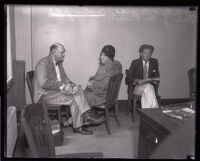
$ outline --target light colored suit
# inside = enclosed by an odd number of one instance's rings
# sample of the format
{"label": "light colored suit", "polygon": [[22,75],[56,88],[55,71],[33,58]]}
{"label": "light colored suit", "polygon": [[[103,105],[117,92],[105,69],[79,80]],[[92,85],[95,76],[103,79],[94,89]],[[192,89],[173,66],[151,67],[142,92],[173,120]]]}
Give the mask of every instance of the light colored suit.
{"label": "light colored suit", "polygon": [[98,69],[93,79],[92,80],[92,86],[91,90],[90,90],[86,88],[85,92],[84,90],[85,96],[88,102],[91,107],[97,105],[99,105],[105,103],[106,95],[106,91],[108,86],[109,78],[119,73],[122,73],[122,66],[120,62],[118,61],[114,61],[107,64],[101,64]]}
{"label": "light colored suit", "polygon": [[59,63],[59,65],[61,80],[62,82],[57,81],[56,71],[55,68],[54,63],[51,57],[52,56],[49,56],[45,57],[40,60],[39,61],[36,66],[35,69],[33,80],[34,96],[34,101],[35,103],[38,102],[38,101],[42,95],[49,92],[49,90],[58,91],[59,91],[59,87],[63,84],[61,83],[66,83],[70,82],[70,80],[67,76],[64,70],[62,63]]}
{"label": "light colored suit", "polygon": [[69,95],[61,93],[59,88],[62,84],[63,83],[67,84],[67,83],[71,82],[64,70],[62,63],[59,63],[59,66],[61,81],[57,81],[57,77],[54,63],[52,58],[49,54],[49,56],[42,58],[37,64],[35,68],[34,76],[33,80],[34,94],[34,101],[35,103],[39,101],[39,100],[44,101],[48,104],[56,104],[69,105],[70,107],[70,112],[72,116],[73,126],[75,128],[82,126],[82,121],[83,123],[82,117],[81,117],[83,113],[90,109],[90,107],[87,102],[85,98],[84,94],[81,88],[79,90],[76,94],[73,94]]}

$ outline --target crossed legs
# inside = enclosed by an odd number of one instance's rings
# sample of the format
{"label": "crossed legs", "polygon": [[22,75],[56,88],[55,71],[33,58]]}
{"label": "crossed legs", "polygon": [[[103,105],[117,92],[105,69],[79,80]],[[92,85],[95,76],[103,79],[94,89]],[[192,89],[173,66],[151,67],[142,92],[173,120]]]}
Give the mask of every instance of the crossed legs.
{"label": "crossed legs", "polygon": [[141,102],[142,108],[157,108],[159,107],[155,93],[155,91],[153,85],[149,83],[145,83],[147,84],[137,85],[135,86],[134,91],[133,93],[137,95],[141,95],[142,96],[141,98]]}

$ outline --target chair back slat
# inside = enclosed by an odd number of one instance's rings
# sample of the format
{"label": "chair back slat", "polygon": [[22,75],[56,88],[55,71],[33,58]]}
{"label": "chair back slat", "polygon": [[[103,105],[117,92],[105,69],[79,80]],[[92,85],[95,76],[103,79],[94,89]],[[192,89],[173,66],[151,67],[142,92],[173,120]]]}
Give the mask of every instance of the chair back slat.
{"label": "chair back slat", "polygon": [[26,79],[28,87],[30,92],[32,102],[33,104],[33,98],[34,92],[33,85],[33,81],[34,71],[29,71],[28,73],[27,71],[27,75]]}
{"label": "chair back slat", "polygon": [[22,127],[23,129],[30,148],[32,156],[30,157],[37,157],[35,158],[42,157],[55,157],[55,149],[53,141],[53,137],[51,128],[47,112],[44,103],[38,103],[36,104],[30,104],[26,106],[25,107],[22,112],[21,119]]}
{"label": "chair back slat", "polygon": [[113,76],[112,76],[109,81],[107,90],[106,95],[106,108],[112,108],[112,106],[114,106],[117,101],[120,87],[121,86],[121,82],[123,77],[123,74],[118,74]]}

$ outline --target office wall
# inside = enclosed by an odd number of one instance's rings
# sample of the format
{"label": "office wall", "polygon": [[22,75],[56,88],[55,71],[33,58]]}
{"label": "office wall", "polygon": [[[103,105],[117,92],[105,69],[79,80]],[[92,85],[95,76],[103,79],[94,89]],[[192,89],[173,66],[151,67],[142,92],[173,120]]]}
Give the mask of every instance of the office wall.
{"label": "office wall", "polygon": [[[25,60],[25,73],[27,73],[27,71],[31,70],[32,66],[31,47],[31,7],[29,6],[17,5],[14,7],[15,15],[15,29],[16,47],[16,59],[19,60]],[[26,81],[25,82],[25,83],[26,102],[31,104],[31,99],[28,87]]]}
{"label": "office wall", "polygon": [[[188,8],[132,8],[128,7],[124,8],[104,7],[97,8],[93,7],[87,7],[87,8],[59,6],[60,7],[46,6],[34,6],[30,7],[18,6],[15,8],[16,16],[16,36],[18,44],[17,51],[17,58],[24,58],[27,62],[26,70],[30,70],[34,68],[38,60],[48,54],[50,45],[55,42],[60,42],[64,44],[67,50],[64,67],[71,80],[85,87],[88,79],[92,75],[94,75],[98,66],[98,60],[99,54],[103,46],[107,44],[112,44],[116,49],[116,59],[122,63],[124,76],[125,78],[125,69],[129,68],[132,60],[138,57],[138,50],[140,45],[144,43],[152,44],[155,48],[153,56],[159,60],[160,72],[162,79],[159,89],[159,92],[162,98],[187,98],[189,95],[189,85],[187,71],[190,68],[195,66],[196,57],[196,11],[189,11]],[[120,90],[119,99],[127,99],[126,86],[123,79],[122,85]],[[20,48],[24,45],[24,49]]]}

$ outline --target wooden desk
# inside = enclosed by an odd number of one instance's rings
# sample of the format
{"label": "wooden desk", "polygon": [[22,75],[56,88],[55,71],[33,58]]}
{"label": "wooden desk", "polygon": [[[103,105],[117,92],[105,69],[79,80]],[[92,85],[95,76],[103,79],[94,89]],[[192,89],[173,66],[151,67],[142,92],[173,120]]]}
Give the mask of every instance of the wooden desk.
{"label": "wooden desk", "polygon": [[[151,155],[162,141],[168,136],[178,129],[178,127],[181,127],[186,121],[179,120],[175,118],[169,118],[171,117],[165,115],[160,108],[158,109],[139,109],[138,114],[139,112],[140,118],[140,122],[139,137],[138,154],[138,158],[149,158]],[[176,141],[172,144],[176,145]],[[171,148],[172,147],[167,147],[167,149]],[[190,131],[186,131],[186,133],[188,132],[192,132]]]}

